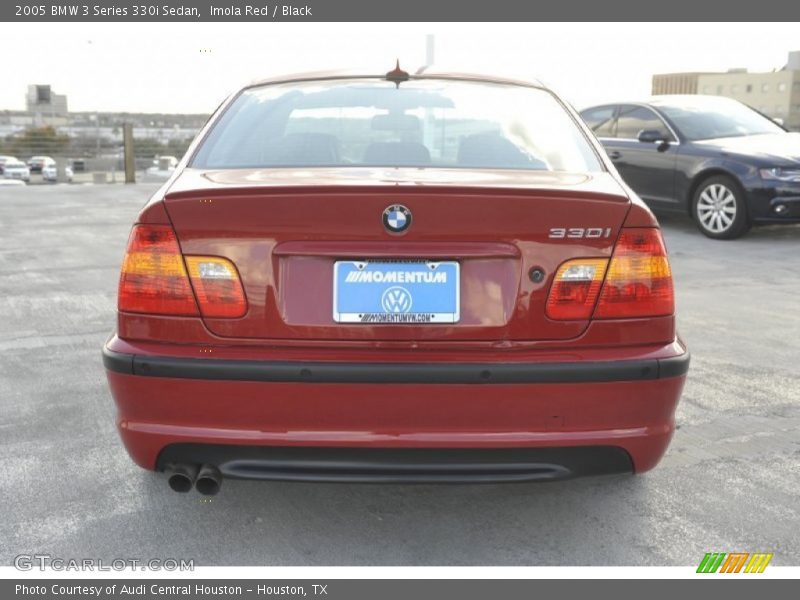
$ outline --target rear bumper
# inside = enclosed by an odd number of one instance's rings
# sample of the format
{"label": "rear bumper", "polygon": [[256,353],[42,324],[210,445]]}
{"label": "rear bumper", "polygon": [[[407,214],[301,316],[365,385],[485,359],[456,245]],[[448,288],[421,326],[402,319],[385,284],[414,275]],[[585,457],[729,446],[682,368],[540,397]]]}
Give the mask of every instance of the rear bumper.
{"label": "rear bumper", "polygon": [[165,448],[159,456],[156,467],[160,471],[172,464],[193,463],[216,465],[225,478],[291,481],[366,483],[470,483],[544,481],[591,475],[632,473],[633,465],[630,455],[622,448],[610,446],[581,446],[557,448],[492,448],[482,449],[426,448],[344,448],[280,447],[204,444],[174,444]]}
{"label": "rear bumper", "polygon": [[266,361],[186,358],[119,353],[103,347],[103,360],[106,370],[127,375],[200,380],[299,383],[382,384],[491,384],[594,383],[620,381],[643,381],[684,375],[689,369],[689,353],[665,358],[648,358],[611,361],[543,363],[366,363],[283,361]]}
{"label": "rear bumper", "polygon": [[689,366],[689,354],[677,343],[663,350],[621,360],[566,362],[431,362],[423,363],[266,361],[196,358],[119,352],[106,347],[103,353],[109,384],[118,409],[118,427],[128,452],[140,466],[160,470],[172,462],[204,462],[217,465],[225,476],[265,479],[365,481],[512,481],[648,470],[660,460],[673,433],[675,411]]}

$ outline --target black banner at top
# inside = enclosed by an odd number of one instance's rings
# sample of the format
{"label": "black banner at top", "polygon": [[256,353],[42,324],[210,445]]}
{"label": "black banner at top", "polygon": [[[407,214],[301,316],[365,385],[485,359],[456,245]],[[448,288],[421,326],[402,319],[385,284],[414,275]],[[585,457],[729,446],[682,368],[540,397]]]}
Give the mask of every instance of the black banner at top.
{"label": "black banner at top", "polygon": [[[200,22],[204,21],[265,22],[293,21],[298,22],[371,22],[384,21],[409,22],[632,21],[800,21],[800,3],[783,0],[763,0],[748,3],[725,0],[672,0],[668,1],[608,0],[597,2],[586,0],[561,0],[554,2],[539,0],[472,0],[468,1],[440,0],[307,0],[303,1],[237,0],[5,0],[0,3],[0,21],[19,22]],[[674,43],[674,30],[653,31],[654,39],[663,39],[665,43]]]}

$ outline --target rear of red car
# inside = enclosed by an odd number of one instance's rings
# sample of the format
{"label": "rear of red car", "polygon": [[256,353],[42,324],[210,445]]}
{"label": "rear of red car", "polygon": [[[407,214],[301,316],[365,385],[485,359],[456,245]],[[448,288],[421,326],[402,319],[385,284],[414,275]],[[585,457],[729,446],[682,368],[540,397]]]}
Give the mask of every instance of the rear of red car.
{"label": "rear of red car", "polygon": [[170,471],[174,489],[215,493],[223,477],[323,481],[526,481],[590,474],[647,471],[658,462],[669,442],[689,360],[675,329],[672,277],[661,234],[651,213],[618,182],[570,111],[546,90],[516,84],[427,75],[401,82],[372,78],[287,82],[247,88],[220,111],[192,149],[190,162],[145,206],[132,230],[120,278],[118,331],[104,347],[104,359],[123,441],[134,460],[144,468]]}

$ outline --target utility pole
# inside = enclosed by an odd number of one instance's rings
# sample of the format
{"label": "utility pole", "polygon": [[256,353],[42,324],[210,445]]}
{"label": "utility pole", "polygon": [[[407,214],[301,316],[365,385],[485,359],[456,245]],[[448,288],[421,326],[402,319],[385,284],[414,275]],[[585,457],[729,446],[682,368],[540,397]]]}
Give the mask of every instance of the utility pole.
{"label": "utility pole", "polygon": [[96,132],[96,158],[99,158],[101,146],[100,141],[100,125],[99,114],[97,113],[95,114]]}
{"label": "utility pole", "polygon": [[123,123],[123,130],[124,163],[125,171],[125,183],[135,183],[135,162],[133,138],[133,127],[131,123]]}
{"label": "utility pole", "polygon": [[426,60],[425,65],[430,66],[434,64],[435,56],[435,34],[427,34],[426,39]]}
{"label": "utility pole", "polygon": [[[425,123],[424,127],[423,142],[428,149],[434,148],[435,144],[434,132],[435,126],[434,109],[428,106],[424,112],[424,119]],[[426,58],[424,68],[429,68],[434,64],[435,54],[435,34],[426,34]]]}

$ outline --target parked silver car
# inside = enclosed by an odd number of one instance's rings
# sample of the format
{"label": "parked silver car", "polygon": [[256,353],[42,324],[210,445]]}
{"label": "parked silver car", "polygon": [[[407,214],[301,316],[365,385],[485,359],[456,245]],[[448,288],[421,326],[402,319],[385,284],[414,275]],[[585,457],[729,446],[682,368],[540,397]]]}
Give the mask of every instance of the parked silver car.
{"label": "parked silver car", "polygon": [[0,155],[0,175],[2,175],[4,171],[4,167],[5,163],[11,161],[11,162],[19,160],[16,157],[12,156],[4,155]]}
{"label": "parked silver car", "polygon": [[[58,182],[58,169],[57,165],[54,161],[45,165],[42,169],[42,177],[44,181],[51,182]],[[70,183],[72,183],[74,174],[73,169],[69,166],[65,166],[65,180]]]}
{"label": "parked silver car", "polygon": [[8,160],[3,164],[3,177],[9,179],[16,179],[28,182],[30,181],[30,169],[26,164],[16,159]]}

